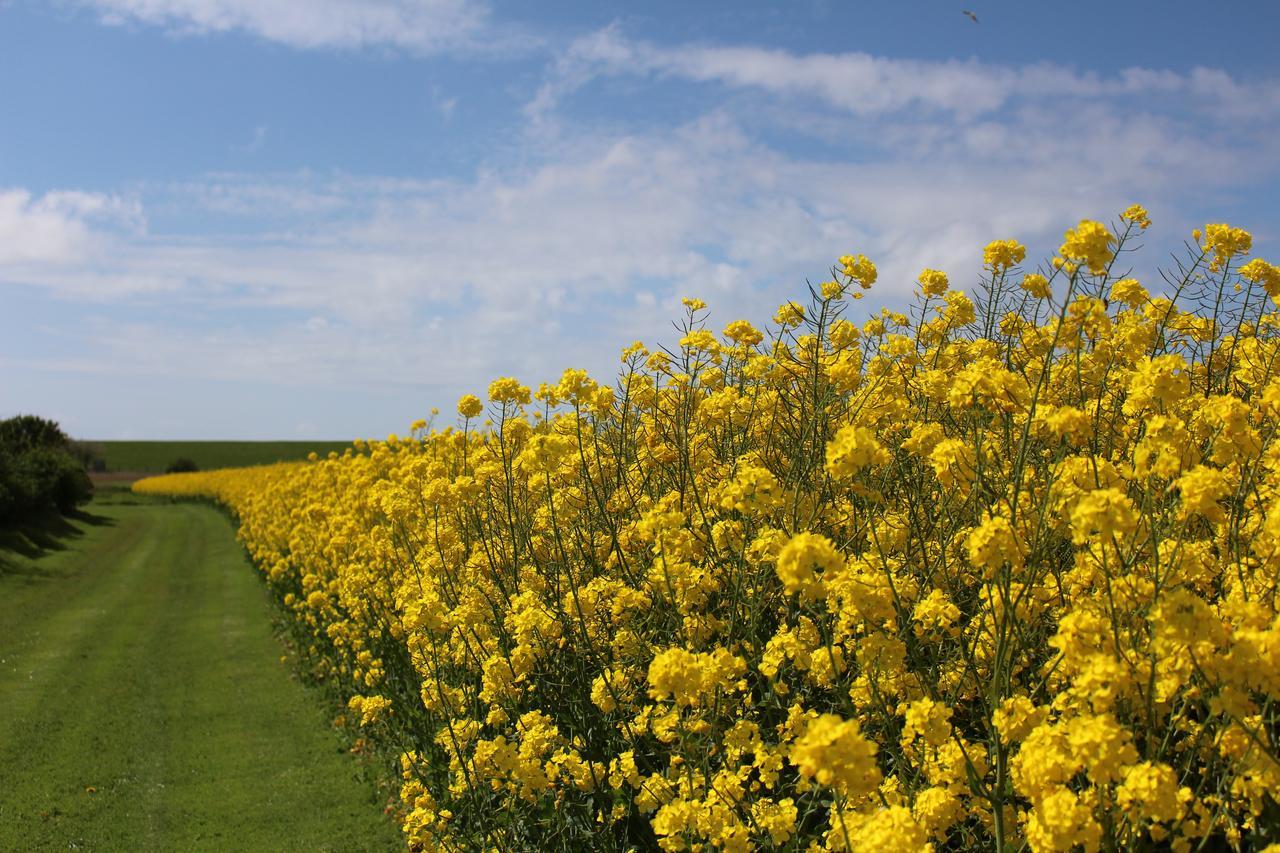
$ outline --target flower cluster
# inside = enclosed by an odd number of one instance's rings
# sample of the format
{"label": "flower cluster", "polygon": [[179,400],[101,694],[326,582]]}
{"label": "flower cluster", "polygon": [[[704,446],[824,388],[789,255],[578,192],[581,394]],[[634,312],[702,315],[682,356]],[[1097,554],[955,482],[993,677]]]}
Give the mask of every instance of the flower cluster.
{"label": "flower cluster", "polygon": [[313,670],[341,687],[370,739],[400,754],[400,819],[412,850],[627,850],[1262,849],[1280,834],[1280,368],[1280,274],[1266,261],[1239,261],[1253,246],[1245,230],[1211,224],[1164,287],[1110,274],[1114,261],[1151,222],[1137,205],[1110,227],[1086,220],[1068,232],[1057,259],[1021,274],[1026,249],[1011,239],[986,246],[981,281],[964,291],[935,269],[921,272],[919,300],[909,312],[883,311],[858,324],[846,315],[877,274],[867,257],[846,255],[807,303],[787,302],[767,331],[738,319],[717,333],[701,300],[688,300],[679,344],[668,349],[626,348],[616,384],[574,370],[534,391],[510,377],[460,401],[458,426],[356,445],[345,454],[303,463],[169,476],[138,482],[139,491],[216,497],[235,514],[241,539],[289,615]]}

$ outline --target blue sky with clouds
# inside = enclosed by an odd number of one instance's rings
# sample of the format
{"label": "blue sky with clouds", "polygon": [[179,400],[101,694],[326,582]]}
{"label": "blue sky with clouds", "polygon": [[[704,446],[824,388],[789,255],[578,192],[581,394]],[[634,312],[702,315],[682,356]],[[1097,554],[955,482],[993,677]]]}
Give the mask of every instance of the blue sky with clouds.
{"label": "blue sky with clouds", "polygon": [[881,266],[876,303],[902,304],[921,266],[945,268],[958,286],[975,278],[986,241],[1017,236],[1042,256],[1079,217],[1108,218],[1135,200],[1153,211],[1146,262],[1153,264],[1204,221],[1231,221],[1255,232],[1255,254],[1280,260],[1280,72],[1280,4],[948,2],[645,3],[405,0],[0,0],[0,415],[36,411],[84,438],[266,438],[383,436],[503,374],[543,382],[576,365],[608,377],[625,343],[668,339],[681,295],[706,298],[717,324],[742,316],[762,320],[847,251],[865,252]]}

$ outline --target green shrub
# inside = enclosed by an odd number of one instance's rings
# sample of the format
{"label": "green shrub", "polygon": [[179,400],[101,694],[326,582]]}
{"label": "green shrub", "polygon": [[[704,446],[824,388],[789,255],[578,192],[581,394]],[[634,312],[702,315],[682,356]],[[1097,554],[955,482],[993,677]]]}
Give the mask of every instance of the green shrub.
{"label": "green shrub", "polygon": [[60,428],[56,422],[33,415],[19,415],[0,422],[0,445],[8,448],[17,453],[23,453],[34,448],[49,447],[70,450],[71,440]]}
{"label": "green shrub", "polygon": [[85,457],[55,422],[32,415],[21,415],[0,422],[0,523],[11,521],[20,516],[47,511],[69,513],[92,497],[92,486],[85,469]]}

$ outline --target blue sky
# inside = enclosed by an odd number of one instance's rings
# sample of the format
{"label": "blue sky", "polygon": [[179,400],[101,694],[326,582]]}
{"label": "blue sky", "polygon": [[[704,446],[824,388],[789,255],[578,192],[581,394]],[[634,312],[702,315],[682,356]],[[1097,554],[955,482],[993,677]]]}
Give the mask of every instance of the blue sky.
{"label": "blue sky", "polygon": [[0,0],[0,416],[35,411],[83,438],[377,438],[506,374],[537,384],[579,365],[606,379],[627,342],[669,340],[681,295],[707,299],[717,326],[740,316],[761,321],[847,251],[865,252],[881,265],[874,303],[901,305],[923,265],[944,268],[959,287],[975,278],[986,241],[1015,236],[1044,256],[1078,218],[1109,218],[1135,200],[1153,211],[1145,263],[1155,263],[1203,222],[1227,221],[1253,230],[1256,256],[1280,259],[1280,66],[1274,47],[1280,4],[951,2],[463,2],[441,0]]}

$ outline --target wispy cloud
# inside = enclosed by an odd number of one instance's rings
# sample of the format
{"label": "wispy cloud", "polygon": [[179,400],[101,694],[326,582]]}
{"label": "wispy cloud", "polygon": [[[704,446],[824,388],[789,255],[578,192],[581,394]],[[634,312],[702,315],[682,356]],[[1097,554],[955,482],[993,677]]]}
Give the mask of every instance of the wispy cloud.
{"label": "wispy cloud", "polygon": [[[947,270],[961,288],[972,282],[987,240],[1017,236],[1037,254],[1052,249],[1079,216],[1106,218],[1135,200],[1149,204],[1157,221],[1153,239],[1180,240],[1182,208],[1192,193],[1234,191],[1273,178],[1279,165],[1272,141],[1279,109],[1261,85],[1214,71],[1129,70],[1105,77],[1059,67],[895,60],[861,54],[799,55],[750,47],[660,46],[627,39],[612,28],[579,41],[553,64],[527,114],[535,121],[518,165],[485,164],[470,176],[428,180],[339,174],[214,174],[176,183],[139,185],[139,201],[101,194],[0,191],[0,286],[22,286],[78,301],[143,307],[162,293],[167,311],[199,317],[199,323],[165,323],[142,312],[130,323],[86,321],[74,332],[85,351],[72,357],[8,357],[10,367],[258,381],[318,387],[412,386],[424,409],[508,373],[538,382],[573,364],[609,376],[619,347],[633,339],[667,338],[680,295],[700,295],[712,304],[717,324],[742,315],[759,320],[848,250],[868,253],[880,264],[877,303],[901,301],[924,265]],[[692,121],[600,126],[575,117],[573,94],[601,77],[671,78],[703,86],[712,105]],[[291,5],[184,2],[103,0],[131,19],[181,27],[175,9],[231,9],[222,18],[192,11],[183,20],[213,31]],[[401,44],[388,35],[296,36],[254,18],[255,33],[300,44]],[[1249,123],[1212,121],[1211,110],[1234,111],[1250,99],[1261,105]],[[202,226],[178,233],[145,227],[144,213],[156,223],[175,213]],[[822,145],[787,145],[799,132]]]}
{"label": "wispy cloud", "polygon": [[265,146],[269,128],[264,125],[254,127],[249,141],[241,145],[234,146],[234,149],[243,153],[253,153],[261,150]]}
{"label": "wispy cloud", "polygon": [[393,48],[419,53],[433,53],[475,43],[487,23],[488,4],[463,0],[72,0],[78,5],[96,11],[106,24],[152,24],[180,34],[199,34],[239,32],[298,48]]}
{"label": "wispy cloud", "polygon": [[[1106,218],[1136,199],[1148,202],[1158,215],[1172,215],[1184,181],[1204,178],[1166,165],[1194,162],[1229,184],[1234,175],[1229,152],[1214,153],[1174,125],[1129,120],[1104,127],[1095,115],[1092,133],[1071,146],[1048,133],[1023,139],[1043,154],[1009,153],[982,138],[1009,130],[973,124],[970,139],[935,144],[933,160],[838,162],[783,153],[754,138],[733,116],[721,111],[679,127],[648,133],[622,133],[550,142],[535,167],[483,171],[469,180],[431,181],[298,174],[269,177],[226,175],[142,190],[155,204],[267,226],[183,238],[103,230],[94,251],[38,263],[0,263],[0,279],[83,299],[136,300],[165,287],[167,304],[205,317],[203,330],[144,324],[86,329],[81,338],[100,352],[84,368],[232,379],[246,371],[265,381],[343,386],[373,383],[440,387],[442,397],[482,387],[494,375],[513,373],[540,381],[575,363],[607,376],[617,349],[628,340],[665,338],[680,295],[700,295],[712,303],[718,320],[760,315],[826,274],[826,265],[845,250],[865,251],[881,265],[878,302],[901,299],[923,265],[947,269],[961,286],[973,278],[984,242],[1013,235],[1045,250],[1080,214]],[[271,311],[270,320],[245,325],[235,318],[244,312]],[[1013,119],[1034,127],[1036,115]]]}
{"label": "wispy cloud", "polygon": [[1247,85],[1218,70],[1198,68],[1187,73],[1132,67],[1108,76],[1048,63],[1006,65],[970,60],[927,61],[884,57],[862,52],[798,54],[783,50],[749,46],[723,46],[700,44],[660,45],[627,37],[616,24],[575,40],[555,61],[552,71],[525,111],[534,118],[547,114],[565,96],[599,77],[643,75],[743,88],[776,95],[810,97],[857,117],[882,116],[909,111],[924,118],[941,113],[960,121],[973,121],[1022,100],[1187,96],[1197,98],[1205,108],[1239,113],[1246,109],[1274,117],[1280,109],[1280,87],[1272,80]]}
{"label": "wispy cloud", "polygon": [[456,108],[458,104],[458,98],[455,96],[446,96],[439,86],[432,86],[431,95],[432,102],[443,118],[449,119],[453,117]]}

